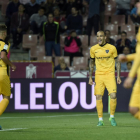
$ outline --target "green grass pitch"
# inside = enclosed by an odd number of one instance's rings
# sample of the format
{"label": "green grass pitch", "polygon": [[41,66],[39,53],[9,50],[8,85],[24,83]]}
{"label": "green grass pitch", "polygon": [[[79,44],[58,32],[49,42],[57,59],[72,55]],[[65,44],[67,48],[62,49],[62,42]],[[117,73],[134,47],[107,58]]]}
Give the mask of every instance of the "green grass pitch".
{"label": "green grass pitch", "polygon": [[104,120],[105,126],[101,127],[96,126],[98,121],[97,114],[95,113],[4,113],[0,118],[0,125],[1,125],[3,129],[0,133],[0,140],[139,140],[140,138],[140,121],[139,121],[134,118],[128,113],[116,113],[115,115],[118,126],[116,127],[111,126],[110,122],[109,121],[109,114],[105,113],[104,114]]}

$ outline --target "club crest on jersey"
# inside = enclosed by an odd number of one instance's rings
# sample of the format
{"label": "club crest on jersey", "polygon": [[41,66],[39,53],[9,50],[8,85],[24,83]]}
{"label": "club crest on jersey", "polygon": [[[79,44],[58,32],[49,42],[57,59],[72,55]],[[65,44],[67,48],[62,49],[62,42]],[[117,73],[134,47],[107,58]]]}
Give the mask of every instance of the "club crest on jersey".
{"label": "club crest on jersey", "polygon": [[106,50],[106,53],[109,53],[109,50]]}

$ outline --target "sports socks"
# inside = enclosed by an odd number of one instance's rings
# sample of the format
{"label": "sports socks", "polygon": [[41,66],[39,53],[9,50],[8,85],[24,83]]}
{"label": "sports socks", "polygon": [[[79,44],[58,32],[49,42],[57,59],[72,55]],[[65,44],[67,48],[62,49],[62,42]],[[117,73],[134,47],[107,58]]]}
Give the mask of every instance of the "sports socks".
{"label": "sports socks", "polygon": [[115,112],[117,103],[117,99],[110,99],[110,117],[114,117]]}
{"label": "sports socks", "polygon": [[140,120],[140,109],[134,116],[136,119]]}
{"label": "sports socks", "polygon": [[1,116],[7,107],[9,103],[9,100],[5,98],[0,102],[0,116]]}
{"label": "sports socks", "polygon": [[102,99],[100,100],[96,100],[96,106],[98,115],[99,121],[104,120],[102,119],[103,117],[103,106]]}

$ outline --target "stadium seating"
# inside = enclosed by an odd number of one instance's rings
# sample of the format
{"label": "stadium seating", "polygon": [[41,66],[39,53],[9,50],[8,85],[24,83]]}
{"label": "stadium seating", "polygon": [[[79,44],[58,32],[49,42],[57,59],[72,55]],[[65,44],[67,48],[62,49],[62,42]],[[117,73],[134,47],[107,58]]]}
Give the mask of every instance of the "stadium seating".
{"label": "stadium seating", "polygon": [[38,57],[37,55],[37,60],[44,61],[52,61],[52,56],[39,55]]}
{"label": "stadium seating", "polygon": [[97,37],[95,36],[91,36],[90,39],[90,46],[94,46],[93,45],[97,44]]}
{"label": "stadium seating", "polygon": [[84,27],[87,26],[87,22],[88,16],[83,16],[83,25]]}
{"label": "stadium seating", "polygon": [[123,31],[127,32],[127,35],[135,35],[136,31],[135,30],[135,25],[122,25],[121,27],[121,31]]}
{"label": "stadium seating", "polygon": [[38,58],[40,56],[45,56],[45,47],[41,45],[37,45],[37,46],[32,47],[30,51],[30,58]]}
{"label": "stadium seating", "polygon": [[107,24],[105,25],[109,24],[109,16],[107,15],[105,15],[104,20],[104,24]]}
{"label": "stadium seating", "polygon": [[37,46],[38,40],[37,39],[37,35],[24,34],[23,36],[23,40],[22,47],[26,49],[29,49],[33,47],[33,48]]}
{"label": "stadium seating", "polygon": [[131,40],[131,41],[137,37],[134,35],[127,35],[127,38]]}
{"label": "stadium seating", "polygon": [[111,35],[110,38],[114,39],[116,41],[121,38],[120,37],[119,35]]}
{"label": "stadium seating", "polygon": [[62,35],[60,35],[60,44],[61,48],[64,48],[65,45],[64,42],[66,36]]}
{"label": "stadium seating", "polygon": [[90,58],[90,47],[88,47],[88,48],[83,50],[82,52],[84,56],[85,57]]}
{"label": "stadium seating", "polygon": [[88,65],[88,58],[86,57],[74,57],[73,60],[73,66],[74,70],[86,70]]}
{"label": "stadium seating", "polygon": [[82,45],[81,47],[84,49],[86,49],[88,45],[88,36],[86,35],[79,35],[78,37],[81,39]]}
{"label": "stadium seating", "polygon": [[111,18],[111,22],[112,24],[120,26],[125,25],[125,15],[112,15]]}
{"label": "stadium seating", "polygon": [[116,9],[116,3],[117,2],[113,1],[110,0],[108,4],[106,5],[105,14],[106,15],[113,15],[115,13]]}
{"label": "stadium seating", "polygon": [[2,16],[6,16],[6,11],[8,3],[2,3],[1,10],[1,14]]}
{"label": "stadium seating", "polygon": [[117,35],[118,33],[118,25],[110,24],[106,25],[105,26],[105,30],[110,30],[110,31],[112,35]]}
{"label": "stadium seating", "polygon": [[134,25],[133,21],[131,19],[129,15],[128,17],[128,23],[126,24],[130,25]]}
{"label": "stadium seating", "polygon": [[[70,64],[70,57],[65,56],[63,57],[65,61],[65,62],[69,68]],[[58,61],[60,57],[56,57],[55,55],[55,66],[57,66],[59,64]]]}
{"label": "stadium seating", "polygon": [[9,2],[9,0],[0,0],[0,5],[2,5],[4,3],[8,4]]}

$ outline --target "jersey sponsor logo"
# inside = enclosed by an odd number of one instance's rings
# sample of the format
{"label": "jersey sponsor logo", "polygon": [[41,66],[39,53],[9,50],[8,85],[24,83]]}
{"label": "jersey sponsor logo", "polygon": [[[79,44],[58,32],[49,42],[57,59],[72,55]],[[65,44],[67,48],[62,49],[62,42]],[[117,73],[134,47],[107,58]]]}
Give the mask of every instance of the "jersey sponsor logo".
{"label": "jersey sponsor logo", "polygon": [[95,57],[98,59],[106,59],[110,58],[110,56],[108,57]]}
{"label": "jersey sponsor logo", "polygon": [[6,44],[5,44],[3,49],[7,50],[8,49],[8,45]]}
{"label": "jersey sponsor logo", "polygon": [[106,50],[106,53],[109,53],[109,50]]}
{"label": "jersey sponsor logo", "polygon": [[36,73],[37,67],[32,64],[29,64],[29,66],[26,66],[26,78],[28,78],[32,79],[33,77],[33,73],[35,76],[36,79],[37,77],[37,71]]}

